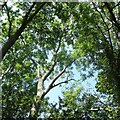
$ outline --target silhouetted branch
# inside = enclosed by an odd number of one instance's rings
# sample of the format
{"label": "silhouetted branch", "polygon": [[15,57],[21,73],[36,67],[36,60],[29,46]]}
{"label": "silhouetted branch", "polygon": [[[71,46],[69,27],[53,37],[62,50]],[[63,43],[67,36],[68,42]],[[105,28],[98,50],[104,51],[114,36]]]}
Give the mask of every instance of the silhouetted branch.
{"label": "silhouetted branch", "polygon": [[66,71],[67,67],[67,66],[54,78],[48,87],[45,92],[45,95],[44,96],[49,92],[53,85],[60,76]]}
{"label": "silhouetted branch", "polygon": [[54,63],[46,74],[43,76],[42,81],[44,82],[47,78],[53,71],[56,64],[55,60]]}
{"label": "silhouetted branch", "polygon": [[12,22],[10,17],[9,10],[6,4],[5,6],[7,11],[7,15],[9,24],[8,37],[10,40],[11,32]]}
{"label": "silhouetted branch", "polygon": [[[100,11],[96,8],[94,1],[93,4],[96,10],[100,15],[105,26],[106,26],[109,39],[111,49],[113,50],[113,47],[111,37],[109,29],[110,29],[105,21],[105,20],[102,15]],[[103,34],[103,33],[102,32],[102,34]]]}
{"label": "silhouetted branch", "polygon": [[110,3],[106,2],[104,2],[104,3],[108,10],[111,16],[111,20],[114,21],[114,24],[118,29],[120,32],[120,25],[116,19],[115,14],[114,16],[113,10],[110,5]]}
{"label": "silhouetted branch", "polygon": [[76,79],[69,79],[71,80],[67,80],[56,84],[51,87],[53,88],[60,85],[64,83],[68,83],[68,82]]}
{"label": "silhouetted branch", "polygon": [[8,0],[1,5],[0,6],[0,10],[4,10],[3,9],[7,3]]}
{"label": "silhouetted branch", "polygon": [[46,3],[41,3],[39,7],[37,4],[35,12],[31,15],[30,15],[29,19],[27,14],[32,10],[31,9],[33,8],[34,4],[30,7],[30,9],[26,15],[25,14],[25,18],[24,18],[21,26],[20,27],[13,36],[12,35],[6,43],[5,43],[0,51],[1,54],[2,52],[2,58],[0,58],[0,62],[2,60],[8,51],[14,44],[19,37],[26,27],[32,20],[34,17],[42,8]]}

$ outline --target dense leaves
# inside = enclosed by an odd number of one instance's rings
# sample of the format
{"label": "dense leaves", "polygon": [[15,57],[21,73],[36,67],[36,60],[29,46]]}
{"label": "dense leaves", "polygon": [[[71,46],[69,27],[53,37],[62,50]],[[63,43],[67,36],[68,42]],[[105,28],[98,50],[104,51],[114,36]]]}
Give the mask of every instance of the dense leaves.
{"label": "dense leaves", "polygon": [[[9,2],[4,2],[2,6],[0,13],[1,18],[0,22],[2,31],[2,34],[0,34],[0,44],[2,47],[1,52],[3,61],[0,63],[2,70],[0,71],[2,83],[3,109],[3,119],[10,119],[22,117],[33,117],[37,118],[40,113],[42,109],[41,105],[47,93],[53,88],[69,81],[74,80],[72,67],[75,65],[81,76],[85,79],[91,77],[96,70],[98,73],[96,88],[101,94],[103,93],[112,96],[112,101],[114,101],[116,106],[120,104],[120,54],[119,37],[118,35],[120,31],[119,17],[120,13],[119,8],[119,3],[84,3],[33,3],[29,2],[19,3],[17,2],[12,5],[9,4]],[[76,97],[80,93],[80,89],[78,89],[77,92],[73,90],[74,92],[71,99],[69,97],[70,91],[64,92],[64,94],[67,99],[63,99],[61,105],[63,105],[62,108],[66,107],[68,110],[66,117],[74,117],[74,113],[78,105],[74,101]],[[94,102],[92,101],[98,102],[94,96],[88,95],[87,96],[83,96],[82,101],[86,100],[85,101],[85,106],[83,105],[86,112],[91,108]],[[61,115],[56,112],[55,115],[50,115],[56,118],[58,114],[62,117],[67,113],[62,111]],[[100,112],[105,118],[105,111]],[[88,102],[86,101],[88,98],[93,100]],[[34,109],[32,116],[31,109]],[[98,115],[94,118],[101,117],[101,116]],[[85,74],[86,70],[89,74]],[[80,108],[80,112],[84,112]],[[70,112],[71,108],[74,110]],[[55,107],[55,111],[58,111]]]}
{"label": "dense leaves", "polygon": [[117,112],[119,109],[115,103],[113,105],[113,101],[109,99],[112,99],[112,96],[107,96],[103,94],[101,95],[97,93],[91,94],[92,93],[87,93],[81,88],[79,83],[77,82],[71,86],[66,90],[63,92],[63,96],[61,99],[59,96],[59,102],[58,104],[56,103],[53,104],[53,103],[46,105],[48,106],[47,109],[46,113],[44,117],[48,119],[52,118],[57,119],[61,119],[61,118],[66,120],[69,119],[73,119],[78,120],[76,119],[85,120],[102,120],[100,119],[107,120],[115,120],[118,118],[119,114],[117,114]]}

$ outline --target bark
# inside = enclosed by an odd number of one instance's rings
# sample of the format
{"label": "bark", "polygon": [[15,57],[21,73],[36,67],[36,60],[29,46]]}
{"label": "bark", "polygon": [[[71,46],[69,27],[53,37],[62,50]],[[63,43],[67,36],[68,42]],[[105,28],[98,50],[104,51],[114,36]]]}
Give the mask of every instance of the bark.
{"label": "bark", "polygon": [[43,87],[44,83],[42,79],[39,78],[38,80],[37,91],[37,97],[36,97],[32,106],[30,115],[30,119],[35,119],[36,120],[38,116],[39,108],[40,108],[41,100],[43,99],[42,95],[43,97],[44,88]]}

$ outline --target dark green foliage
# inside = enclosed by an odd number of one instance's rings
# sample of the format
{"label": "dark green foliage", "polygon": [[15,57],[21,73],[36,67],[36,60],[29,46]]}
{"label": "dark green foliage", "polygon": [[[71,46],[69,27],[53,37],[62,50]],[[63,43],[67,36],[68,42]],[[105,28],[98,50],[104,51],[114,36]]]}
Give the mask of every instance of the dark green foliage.
{"label": "dark green foliage", "polygon": [[[21,3],[15,2],[12,7],[5,3],[2,5],[2,9],[0,12],[0,29],[3,31],[0,35],[0,44],[2,48],[0,52],[4,53],[2,57],[3,61],[0,63],[2,70],[0,71],[2,83],[2,96],[3,118],[5,119],[9,118],[10,119],[21,117],[26,117],[26,115],[30,113],[32,106],[35,101],[36,95],[38,91],[37,88],[38,81],[37,70],[38,65],[40,69],[40,76],[38,77],[44,78],[45,73],[49,73],[43,80],[43,90],[49,90],[45,92],[41,98],[43,99],[48,92],[57,85],[61,85],[62,84],[57,84],[56,80],[58,79],[64,83],[68,83],[69,79],[73,79],[73,75],[72,66],[74,64],[84,80],[93,76],[94,72],[98,71],[98,74],[96,88],[101,94],[103,93],[112,96],[112,101],[110,107],[114,104],[118,107],[118,113],[119,115],[120,95],[120,47],[118,44],[119,39],[118,37],[118,33],[120,30],[120,25],[118,21],[120,16],[119,9],[119,3],[61,3],[35,3],[27,2]],[[76,112],[75,107],[77,107],[74,101],[77,94],[73,95],[71,100],[69,99],[65,101],[64,98],[60,104],[63,105],[62,108],[67,107],[67,113],[64,109],[60,115],[58,111],[54,106],[53,109],[55,114],[51,114],[52,117],[57,117],[57,115],[70,117],[73,117],[71,112]],[[84,108],[88,113],[88,109],[90,109],[93,104],[93,101],[98,102],[93,96],[86,95],[90,97],[82,96],[85,98],[81,101],[87,100],[89,98],[93,100],[86,102]],[[109,113],[110,115],[109,111],[105,113],[105,111],[98,113],[104,116]],[[45,83],[53,83],[47,87]],[[82,114],[81,108],[77,112],[81,112],[78,114]],[[86,70],[88,73],[87,75],[85,72]],[[71,108],[74,110],[70,112]],[[38,111],[42,109],[38,108]]]}

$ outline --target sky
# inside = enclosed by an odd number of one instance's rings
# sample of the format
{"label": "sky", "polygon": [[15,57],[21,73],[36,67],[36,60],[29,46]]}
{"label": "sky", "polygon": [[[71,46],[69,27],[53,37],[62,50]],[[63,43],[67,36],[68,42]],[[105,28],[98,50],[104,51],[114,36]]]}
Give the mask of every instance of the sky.
{"label": "sky", "polygon": [[[48,93],[46,97],[47,97],[51,98],[49,100],[50,103],[53,103],[58,102],[59,98],[58,100],[58,96],[61,96],[62,98],[62,94],[63,88],[62,87],[60,88],[61,87],[58,87],[54,88]],[[96,82],[92,79],[91,78],[83,82],[81,80],[81,84],[86,91],[88,90],[92,91],[90,92],[93,93],[93,91],[97,90],[95,88],[95,84]],[[65,85],[65,84],[64,83],[64,85]]]}
{"label": "sky", "polygon": [[[97,90],[96,89],[95,86],[96,82],[95,78],[97,77],[97,71],[94,75],[94,77],[86,79],[85,82],[84,80],[83,82],[79,72],[74,68],[73,70],[74,76],[75,80],[76,79],[80,78],[81,80],[79,80],[81,84],[82,88],[83,86],[84,91],[90,92],[91,93],[95,93],[93,92]],[[64,87],[56,87],[51,90],[46,96],[47,97],[49,97],[49,101],[50,103],[54,103],[58,102],[59,98],[58,100],[58,96],[62,97],[62,92],[66,85],[65,83],[63,86]]]}

